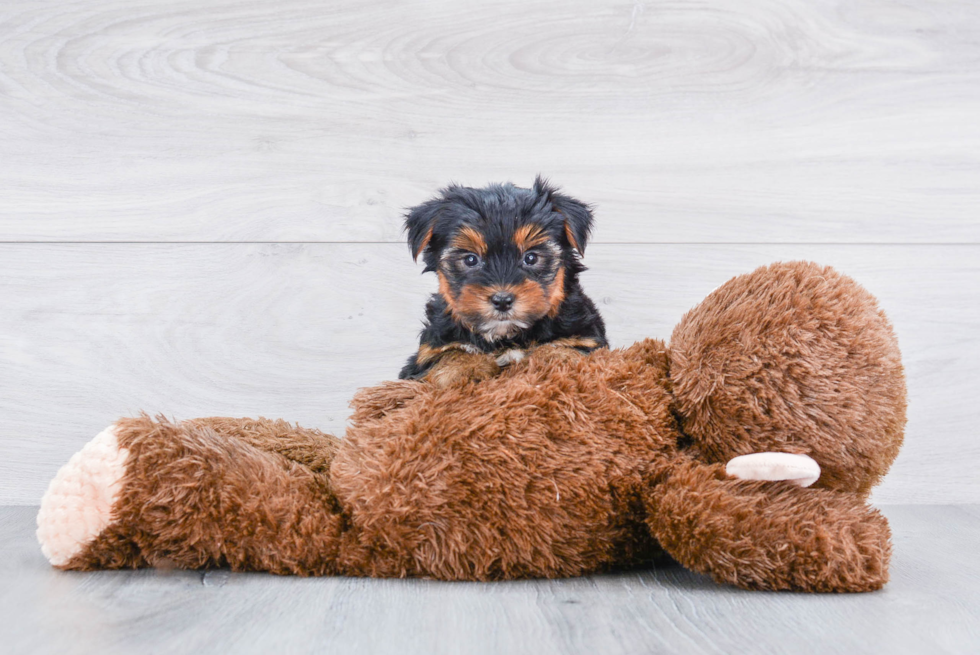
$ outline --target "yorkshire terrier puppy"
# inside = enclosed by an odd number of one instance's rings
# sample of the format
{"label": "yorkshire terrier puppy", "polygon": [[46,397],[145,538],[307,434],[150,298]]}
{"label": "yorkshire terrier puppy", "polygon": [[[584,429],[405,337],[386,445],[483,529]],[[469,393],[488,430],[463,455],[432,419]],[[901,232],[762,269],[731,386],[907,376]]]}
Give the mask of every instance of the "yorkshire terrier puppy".
{"label": "yorkshire terrier puppy", "polygon": [[603,320],[591,300],[583,293],[577,277],[585,268],[580,262],[594,222],[589,206],[562,193],[539,176],[530,190],[509,184],[493,184],[481,189],[453,185],[443,189],[437,197],[409,210],[405,225],[413,258],[423,257],[425,272],[436,271],[440,288],[426,304],[426,318],[418,352],[410,357],[399,378],[425,378],[443,386],[489,377],[532,350],[548,349],[549,357],[573,357],[607,345]]}

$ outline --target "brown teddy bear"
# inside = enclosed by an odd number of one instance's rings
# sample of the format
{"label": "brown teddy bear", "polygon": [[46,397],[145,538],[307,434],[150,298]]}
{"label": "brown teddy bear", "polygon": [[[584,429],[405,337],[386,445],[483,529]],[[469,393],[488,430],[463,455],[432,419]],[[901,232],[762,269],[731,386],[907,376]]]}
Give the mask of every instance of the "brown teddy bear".
{"label": "brown teddy bear", "polygon": [[272,420],[205,418],[176,423],[144,417],[119,420],[76,454],[51,483],[38,514],[38,535],[45,555],[58,568],[82,570],[149,566],[214,567],[303,575],[424,576],[451,581],[571,576],[641,563],[662,550],[690,569],[744,588],[866,592],[886,583],[891,540],[886,519],[866,503],[869,490],[887,470],[902,444],[907,393],[894,332],[870,293],[833,269],[804,262],[768,266],[727,282],[681,320],[668,346],[657,339],[582,356],[567,348],[542,345],[494,377],[442,387],[423,381],[396,381],[358,392],[346,439]]}

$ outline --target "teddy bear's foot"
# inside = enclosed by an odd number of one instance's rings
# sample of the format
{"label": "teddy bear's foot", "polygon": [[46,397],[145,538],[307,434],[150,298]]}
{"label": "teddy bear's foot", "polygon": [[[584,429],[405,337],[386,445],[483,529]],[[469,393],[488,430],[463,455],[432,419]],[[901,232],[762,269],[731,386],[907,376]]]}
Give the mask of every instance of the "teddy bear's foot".
{"label": "teddy bear's foot", "polygon": [[61,468],[43,496],[37,519],[37,536],[43,553],[54,566],[63,567],[97,537],[111,523],[113,506],[118,496],[128,454],[127,450],[119,447],[114,425],[105,429],[81,449]]}
{"label": "teddy bear's foot", "polygon": [[820,476],[821,471],[818,463],[807,455],[778,452],[764,452],[739,456],[730,460],[726,466],[726,473],[730,476],[744,480],[789,481],[801,487],[807,487],[813,484]]}

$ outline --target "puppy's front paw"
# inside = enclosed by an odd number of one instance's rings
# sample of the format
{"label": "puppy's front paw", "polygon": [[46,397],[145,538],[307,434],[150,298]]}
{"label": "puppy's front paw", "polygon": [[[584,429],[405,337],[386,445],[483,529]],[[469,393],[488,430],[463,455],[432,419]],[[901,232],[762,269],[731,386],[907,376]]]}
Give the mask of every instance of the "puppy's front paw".
{"label": "puppy's front paw", "polygon": [[493,355],[460,351],[453,351],[446,354],[433,366],[424,378],[439,387],[460,386],[470,381],[480,380],[495,376],[500,372],[500,366]]}
{"label": "puppy's front paw", "polygon": [[525,357],[526,353],[524,350],[516,349],[509,349],[496,356],[496,362],[498,366],[503,367],[522,361]]}
{"label": "puppy's front paw", "polygon": [[586,355],[583,352],[575,347],[555,342],[544,344],[535,348],[528,353],[528,357],[536,361],[543,362],[565,362],[578,360]]}

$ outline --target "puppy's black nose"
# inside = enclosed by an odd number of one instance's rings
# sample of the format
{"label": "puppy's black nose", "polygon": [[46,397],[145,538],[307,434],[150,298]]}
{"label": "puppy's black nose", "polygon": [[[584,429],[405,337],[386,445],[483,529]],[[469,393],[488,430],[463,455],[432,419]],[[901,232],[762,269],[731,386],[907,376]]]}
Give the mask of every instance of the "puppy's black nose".
{"label": "puppy's black nose", "polygon": [[513,305],[515,300],[515,294],[508,292],[497,292],[491,296],[491,302],[495,309],[502,312],[509,311]]}

